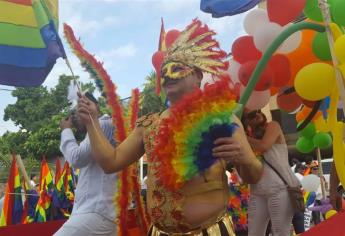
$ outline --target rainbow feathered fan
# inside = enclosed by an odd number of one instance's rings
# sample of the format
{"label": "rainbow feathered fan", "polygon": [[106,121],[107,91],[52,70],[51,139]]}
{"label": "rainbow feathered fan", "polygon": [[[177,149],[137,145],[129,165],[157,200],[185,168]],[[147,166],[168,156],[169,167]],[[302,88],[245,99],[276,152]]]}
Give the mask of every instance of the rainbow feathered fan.
{"label": "rainbow feathered fan", "polygon": [[199,89],[183,98],[179,103],[171,107],[169,118],[162,120],[157,134],[156,143],[153,153],[153,161],[158,164],[156,167],[156,175],[162,185],[171,190],[175,190],[183,186],[185,182],[209,168],[216,160],[212,155],[212,150],[214,146],[213,142],[218,138],[232,135],[237,126],[231,119],[238,105],[234,94],[226,80],[222,80],[211,85],[207,85],[203,92]]}

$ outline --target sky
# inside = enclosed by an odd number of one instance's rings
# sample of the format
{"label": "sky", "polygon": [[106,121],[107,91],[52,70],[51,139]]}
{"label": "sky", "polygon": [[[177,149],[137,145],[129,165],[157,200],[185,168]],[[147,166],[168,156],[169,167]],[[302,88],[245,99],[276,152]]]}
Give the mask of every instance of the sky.
{"label": "sky", "polygon": [[[73,29],[76,36],[80,38],[85,48],[103,62],[105,67],[118,89],[118,93],[122,98],[130,96],[131,90],[137,87],[141,89],[147,75],[154,69],[151,63],[152,54],[157,51],[161,20],[163,16],[166,31],[173,29],[183,30],[194,18],[198,18],[217,33],[216,37],[222,49],[229,52],[233,41],[240,36],[245,34],[243,27],[244,14],[229,17],[217,18],[212,18],[210,14],[203,13],[200,9],[200,0],[60,0],[59,5],[60,36],[63,38],[62,23],[68,23]],[[15,103],[16,99],[11,96],[11,92],[0,90],[0,135],[7,131],[15,131],[19,129],[12,121],[3,121],[4,110],[7,105]],[[43,85],[49,88],[56,86],[59,74],[71,75],[63,59],[59,59]],[[76,75],[80,76],[82,83],[91,81],[88,75],[80,66],[77,58],[63,39],[68,58]],[[14,87],[0,85],[0,89],[14,89]]]}

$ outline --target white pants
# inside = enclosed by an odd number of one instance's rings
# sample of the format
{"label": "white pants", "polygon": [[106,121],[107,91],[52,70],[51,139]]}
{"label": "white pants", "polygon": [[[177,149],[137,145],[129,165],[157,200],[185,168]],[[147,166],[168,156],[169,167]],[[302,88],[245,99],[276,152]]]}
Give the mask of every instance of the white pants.
{"label": "white pants", "polygon": [[249,201],[248,214],[248,229],[249,231],[248,236],[264,236],[266,231],[269,220],[271,219],[273,236],[289,236],[290,234],[291,224],[294,212],[292,208],[288,192],[285,188],[284,190],[277,190],[274,194],[262,195],[257,195],[251,193]]}
{"label": "white pants", "polygon": [[89,236],[93,235],[112,236],[116,236],[116,224],[112,221],[108,220],[108,219],[96,213],[87,213],[81,214],[72,215],[54,235],[55,236]]}

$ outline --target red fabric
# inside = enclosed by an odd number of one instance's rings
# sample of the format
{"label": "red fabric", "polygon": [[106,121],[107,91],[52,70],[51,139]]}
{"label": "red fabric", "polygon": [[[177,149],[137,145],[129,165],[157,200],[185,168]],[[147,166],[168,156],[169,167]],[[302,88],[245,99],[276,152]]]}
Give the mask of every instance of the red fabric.
{"label": "red fabric", "polygon": [[0,235],[12,236],[25,235],[53,235],[65,222],[65,220],[61,220],[57,221],[52,221],[44,223],[35,223],[27,224],[13,225],[2,227],[0,227]]}
{"label": "red fabric", "polygon": [[23,5],[31,6],[32,5],[32,1],[30,0],[8,0],[6,1],[10,2]]}
{"label": "red fabric", "polygon": [[345,236],[345,223],[344,225],[345,219],[345,211],[338,213],[329,219],[325,221],[321,222],[321,223],[302,234],[299,235],[301,236],[327,236],[325,235],[334,236]]}

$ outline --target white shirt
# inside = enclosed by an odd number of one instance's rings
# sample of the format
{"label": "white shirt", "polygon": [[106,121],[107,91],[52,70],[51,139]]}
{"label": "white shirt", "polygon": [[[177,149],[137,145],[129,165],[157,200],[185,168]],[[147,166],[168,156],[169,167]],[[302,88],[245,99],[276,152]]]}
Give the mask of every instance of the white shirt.
{"label": "white shirt", "polygon": [[145,189],[146,190],[147,189],[147,185],[146,180],[147,182],[147,176],[145,176],[142,181],[141,185],[141,189]]}
{"label": "white shirt", "polygon": [[295,175],[298,179],[300,182],[301,182],[304,177],[303,175],[297,172],[296,171]]}
{"label": "white shirt", "polygon": [[[90,141],[88,136],[78,145],[74,135],[71,129],[67,128],[62,131],[60,149],[68,163],[75,169],[80,169],[80,173],[75,193],[75,199],[72,214],[73,215],[84,213],[97,213],[110,220],[115,220],[115,210],[113,200],[116,189],[117,174],[105,174],[103,170],[94,160],[92,156]],[[111,120],[109,116],[103,116],[99,119],[101,128],[108,140],[112,140],[113,132],[114,129]]]}

